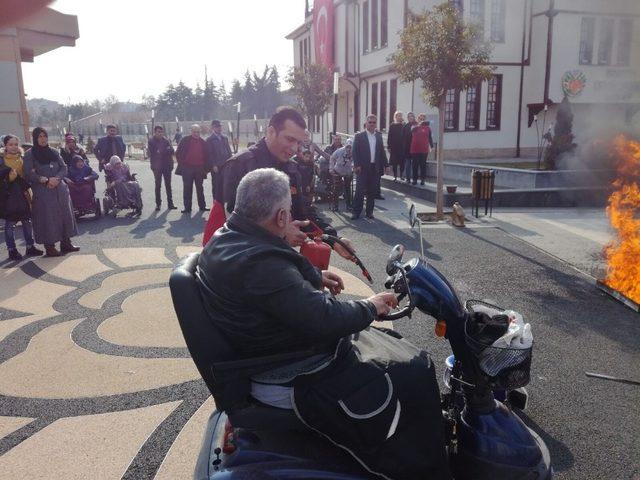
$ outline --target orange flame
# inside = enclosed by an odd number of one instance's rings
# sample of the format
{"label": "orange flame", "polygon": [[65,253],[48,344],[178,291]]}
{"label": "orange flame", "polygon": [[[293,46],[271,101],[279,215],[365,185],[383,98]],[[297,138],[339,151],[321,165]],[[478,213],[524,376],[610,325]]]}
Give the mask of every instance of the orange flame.
{"label": "orange flame", "polygon": [[605,282],[608,286],[616,290],[635,302],[640,304],[640,142],[631,140],[619,135],[614,141],[614,147],[620,159],[617,168],[617,179],[613,182],[614,191],[609,198],[607,212],[610,222],[616,233],[616,237],[610,244],[606,246],[604,252],[607,263],[607,274]]}

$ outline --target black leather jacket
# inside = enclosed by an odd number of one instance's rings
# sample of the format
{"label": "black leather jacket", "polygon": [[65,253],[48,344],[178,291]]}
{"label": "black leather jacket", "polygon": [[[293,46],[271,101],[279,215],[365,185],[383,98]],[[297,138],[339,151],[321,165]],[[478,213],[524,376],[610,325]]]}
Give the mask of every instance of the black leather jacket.
{"label": "black leather jacket", "polygon": [[204,305],[212,321],[224,335],[240,358],[274,355],[312,349],[317,352],[332,352],[340,338],[364,329],[374,320],[376,313],[374,305],[366,301],[340,301],[321,291],[321,274],[307,259],[294,250],[284,241],[234,212],[223,228],[217,231],[200,256],[198,263],[198,273]]}
{"label": "black leather jacket", "polygon": [[292,212],[295,220],[305,220],[307,216],[305,210],[302,195],[301,179],[297,163],[291,160],[284,162],[279,162],[277,158],[271,154],[264,138],[248,149],[233,156],[224,163],[222,171],[223,179],[223,192],[216,192],[216,200],[222,203],[226,203],[228,212],[233,211],[237,189],[240,182],[247,173],[260,168],[274,168],[283,172],[289,177],[292,197]]}

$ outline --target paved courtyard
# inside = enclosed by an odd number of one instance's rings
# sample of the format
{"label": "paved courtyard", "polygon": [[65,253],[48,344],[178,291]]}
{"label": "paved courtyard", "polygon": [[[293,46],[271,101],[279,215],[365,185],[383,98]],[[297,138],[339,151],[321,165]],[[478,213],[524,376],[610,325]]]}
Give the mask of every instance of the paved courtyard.
{"label": "paved courtyard", "polygon": [[[184,255],[199,250],[206,215],[181,216],[179,211],[154,211],[152,179],[146,163],[132,161],[132,171],[139,172],[146,206],[139,220],[123,216],[80,220],[81,235],[73,240],[83,250],[61,258],[38,258],[6,263],[6,247],[0,249],[0,479],[34,478],[159,479],[191,478],[206,420],[215,407],[186,350],[172,307],[167,282],[173,264]],[[586,378],[585,370],[640,380],[640,316],[595,289],[590,269],[602,264],[585,264],[580,249],[596,252],[606,240],[606,224],[598,229],[574,212],[497,211],[492,219],[476,220],[460,231],[447,225],[425,226],[426,257],[450,279],[463,298],[485,298],[519,311],[532,323],[535,341],[530,408],[521,415],[548,443],[559,479],[636,479],[640,472],[639,387]],[[382,289],[386,252],[398,242],[407,245],[407,259],[419,251],[417,232],[408,228],[406,212],[411,200],[385,190],[387,200],[379,203],[375,220],[350,221],[345,213],[330,214],[340,234],[352,239],[375,280],[373,287],[365,283],[355,266],[333,256],[334,267],[345,277],[348,297],[364,297]],[[395,323],[396,330],[434,354],[440,376],[448,345],[433,336],[433,320],[420,313]],[[563,230],[577,238],[569,249],[556,234]],[[182,206],[180,179],[174,176],[174,201]],[[587,219],[597,218],[602,212],[587,212]],[[558,246],[548,241],[556,235]]]}

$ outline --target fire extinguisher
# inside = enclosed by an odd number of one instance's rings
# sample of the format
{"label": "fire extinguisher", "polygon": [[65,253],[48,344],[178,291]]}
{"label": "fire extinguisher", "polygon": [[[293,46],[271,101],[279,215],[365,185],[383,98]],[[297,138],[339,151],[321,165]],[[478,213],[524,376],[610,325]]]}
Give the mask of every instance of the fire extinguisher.
{"label": "fire extinguisher", "polygon": [[323,241],[323,235],[324,233],[318,226],[311,222],[309,226],[313,229],[309,232],[305,232],[312,241],[305,242],[301,247],[300,253],[309,260],[310,263],[321,270],[327,270],[329,266],[331,253],[331,247]]}
{"label": "fire extinguisher", "polygon": [[347,244],[337,237],[325,234],[315,223],[310,222],[311,231],[305,232],[312,241],[306,242],[301,247],[300,253],[308,259],[312,265],[323,270],[327,270],[329,266],[332,247],[327,243],[338,243],[347,251],[352,255],[354,263],[360,268],[363,275],[369,282],[373,284],[373,280],[370,274],[362,262]]}

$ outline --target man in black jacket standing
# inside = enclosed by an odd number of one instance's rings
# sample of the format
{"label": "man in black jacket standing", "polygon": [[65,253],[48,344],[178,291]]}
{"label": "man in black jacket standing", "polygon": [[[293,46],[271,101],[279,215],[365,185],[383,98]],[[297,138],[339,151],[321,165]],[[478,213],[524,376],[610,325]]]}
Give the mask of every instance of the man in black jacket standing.
{"label": "man in black jacket standing", "polygon": [[219,170],[224,163],[233,155],[229,143],[228,137],[222,133],[221,121],[217,120],[211,121],[212,130],[212,134],[208,137],[206,141],[208,149],[208,166],[211,172],[213,198],[216,198],[216,191],[222,188],[221,184],[221,175],[219,175]]}
{"label": "man in black jacket standing", "polygon": [[126,146],[121,136],[117,134],[117,127],[111,124],[106,127],[107,135],[98,139],[98,141],[93,151],[99,163],[99,171],[104,170],[104,166],[110,159],[113,155],[117,155],[124,162],[126,150]]}
{"label": "man in black jacket standing", "polygon": [[159,211],[161,207],[161,187],[162,181],[164,178],[168,209],[172,210],[178,208],[174,206],[172,198],[171,175],[174,165],[173,158],[174,150],[170,141],[166,138],[163,126],[158,125],[154,127],[153,137],[148,140],[148,150],[150,158],[151,169],[154,175],[155,185],[155,191],[156,211]]}
{"label": "man in black jacket standing", "polygon": [[377,120],[376,115],[368,115],[365,130],[356,134],[353,142],[352,153],[354,164],[354,172],[356,176],[356,189],[354,199],[352,221],[360,217],[363,207],[364,199],[366,195],[366,204],[365,213],[367,218],[374,219],[373,212],[375,204],[375,199],[378,194],[378,181],[387,166],[387,158],[381,133],[376,130]]}
{"label": "man in black jacket standing", "polygon": [[305,219],[300,175],[295,164],[291,159],[297,152],[299,146],[307,139],[306,128],[306,123],[301,115],[294,108],[284,107],[279,109],[271,118],[267,129],[266,136],[248,149],[233,156],[225,162],[222,168],[223,182],[222,192],[216,191],[215,198],[218,202],[226,204],[228,213],[234,210],[237,189],[240,182],[247,173],[260,168],[274,168],[285,173],[289,178],[292,197],[292,211],[295,221],[291,223],[287,235],[289,240],[297,239],[292,245],[301,245],[307,237],[299,229]]}

